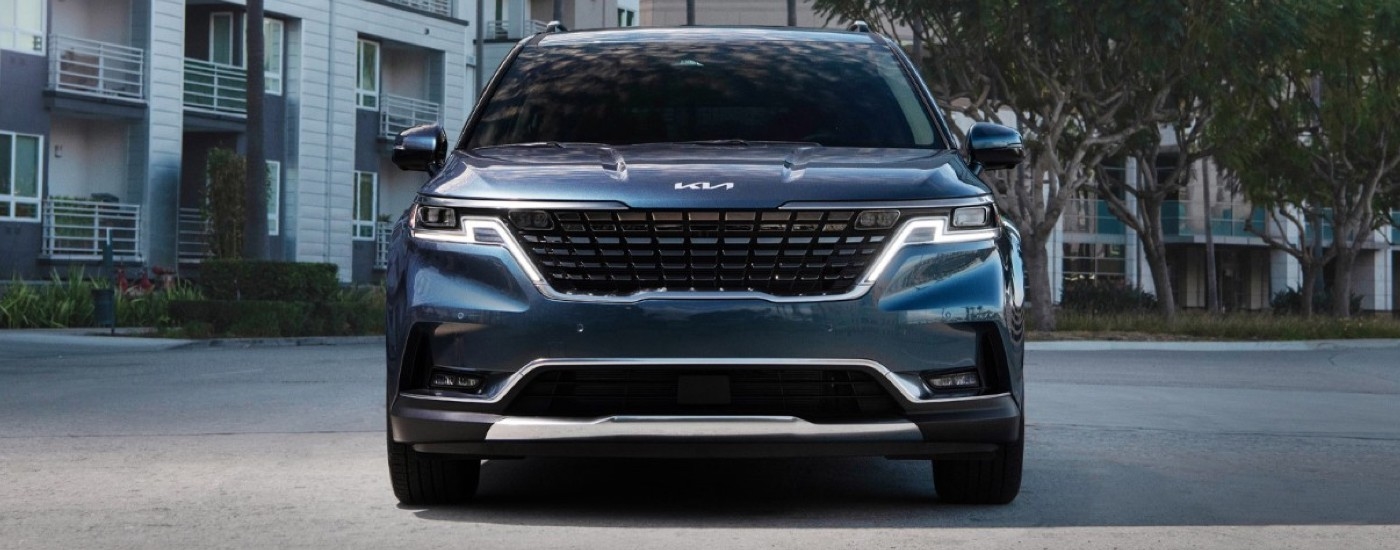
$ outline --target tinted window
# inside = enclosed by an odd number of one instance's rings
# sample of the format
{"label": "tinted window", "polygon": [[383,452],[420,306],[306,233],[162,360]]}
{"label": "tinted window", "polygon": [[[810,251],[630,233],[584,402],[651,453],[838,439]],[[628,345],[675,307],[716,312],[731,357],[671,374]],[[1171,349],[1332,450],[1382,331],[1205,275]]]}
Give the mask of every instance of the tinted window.
{"label": "tinted window", "polygon": [[468,142],[470,147],[546,141],[624,144],[709,140],[809,141],[828,146],[865,147],[940,147],[930,119],[888,46],[872,44],[796,41],[710,43],[596,43],[526,47],[508,69]]}

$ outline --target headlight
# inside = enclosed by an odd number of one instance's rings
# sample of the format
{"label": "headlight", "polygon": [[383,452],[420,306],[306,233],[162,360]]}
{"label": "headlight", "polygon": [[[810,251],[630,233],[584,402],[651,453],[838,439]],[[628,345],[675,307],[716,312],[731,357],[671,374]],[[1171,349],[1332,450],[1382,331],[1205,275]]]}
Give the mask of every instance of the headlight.
{"label": "headlight", "polygon": [[538,283],[543,281],[542,275],[525,253],[513,240],[507,237],[508,231],[502,220],[497,218],[474,216],[458,216],[453,208],[421,205],[416,208],[411,227],[411,238],[431,241],[504,247],[518,263],[532,281]]}
{"label": "headlight", "polygon": [[[894,239],[878,258],[875,264],[868,272],[863,282],[867,284],[874,283],[900,250],[905,246],[941,243],[960,243],[995,240],[998,235],[998,229],[993,223],[989,205],[955,209],[949,217],[931,217],[910,219],[903,225]],[[977,220],[977,216],[981,216],[980,225],[972,227],[958,227],[959,213],[965,210],[972,212],[963,216],[962,221],[967,224]]]}
{"label": "headlight", "polygon": [[989,206],[975,206],[959,208],[954,210],[951,217],[953,228],[966,229],[988,227],[991,223],[991,215]]}
{"label": "headlight", "polygon": [[458,221],[456,213],[453,208],[434,206],[420,205],[416,211],[416,227],[421,227],[427,229],[454,229],[458,227]]}

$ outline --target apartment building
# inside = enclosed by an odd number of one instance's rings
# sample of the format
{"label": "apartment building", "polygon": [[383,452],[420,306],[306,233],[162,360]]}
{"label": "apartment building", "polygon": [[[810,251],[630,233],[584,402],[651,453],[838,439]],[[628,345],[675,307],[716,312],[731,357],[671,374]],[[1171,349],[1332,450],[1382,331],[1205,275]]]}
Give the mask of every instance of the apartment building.
{"label": "apartment building", "polygon": [[557,19],[566,29],[594,29],[638,26],[642,24],[640,14],[640,0],[563,0],[559,2],[561,17],[555,18],[555,0],[481,0],[481,16],[484,30],[480,56],[484,70],[479,75],[478,89],[483,88],[493,72],[520,40],[544,30],[549,22]]}
{"label": "apartment building", "polygon": [[[192,271],[207,254],[203,207],[207,153],[213,147],[246,148],[245,6],[241,0],[4,0],[0,2],[0,275],[34,278],[73,264],[93,264],[101,259],[101,243],[111,240],[117,261],[126,265]],[[382,265],[387,224],[404,210],[425,176],[398,171],[388,160],[392,137],[403,128],[430,122],[460,128],[476,98],[475,29],[469,22],[476,6],[456,0],[265,0],[265,137],[269,190],[268,213],[269,251],[273,259],[335,263],[343,280],[368,281]]]}

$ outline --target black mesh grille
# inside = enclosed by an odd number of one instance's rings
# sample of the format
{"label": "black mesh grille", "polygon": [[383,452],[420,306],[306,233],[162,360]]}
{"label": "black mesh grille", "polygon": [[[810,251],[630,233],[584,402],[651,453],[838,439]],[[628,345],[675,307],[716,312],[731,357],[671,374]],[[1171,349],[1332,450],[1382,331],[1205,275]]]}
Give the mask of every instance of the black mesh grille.
{"label": "black mesh grille", "polygon": [[[769,415],[794,416],[813,421],[896,417],[899,411],[897,404],[885,389],[868,373],[855,370],[800,370],[763,368],[714,370],[668,369],[597,369],[555,370],[537,374],[507,408],[505,414],[515,416],[597,417],[619,415]],[[726,378],[720,382],[727,385],[726,403],[686,404],[681,385],[686,377]]]}
{"label": "black mesh grille", "polygon": [[892,230],[855,230],[855,211],[553,211],[550,230],[511,228],[552,287],[559,292],[605,295],[625,295],[647,290],[696,291],[757,291],[779,296],[840,294],[850,289],[882,249]]}

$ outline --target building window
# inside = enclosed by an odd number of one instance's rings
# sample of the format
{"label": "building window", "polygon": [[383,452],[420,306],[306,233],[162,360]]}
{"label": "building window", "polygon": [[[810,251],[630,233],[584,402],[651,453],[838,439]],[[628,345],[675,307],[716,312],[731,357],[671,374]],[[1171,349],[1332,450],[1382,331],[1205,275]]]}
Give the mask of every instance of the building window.
{"label": "building window", "polygon": [[636,10],[621,8],[617,8],[617,27],[631,27],[636,26],[636,18],[637,14]]}
{"label": "building window", "polygon": [[45,16],[47,0],[5,0],[0,3],[0,49],[11,50],[34,54],[44,54],[45,40]]}
{"label": "building window", "polygon": [[270,94],[281,95],[283,91],[283,66],[285,26],[284,22],[278,19],[264,18],[264,33],[265,49],[264,60],[265,82],[265,91]]}
{"label": "building window", "polygon": [[0,219],[11,220],[38,221],[42,191],[41,140],[40,136],[0,132]]}
{"label": "building window", "polygon": [[353,237],[357,240],[372,240],[375,236],[375,226],[377,207],[377,178],[377,173],[356,171],[354,176]]}
{"label": "building window", "polygon": [[356,81],[357,107],[378,111],[379,106],[380,46],[377,42],[361,39],[358,43],[358,68]]}
{"label": "building window", "polygon": [[267,191],[266,204],[268,236],[277,236],[280,232],[280,208],[281,186],[281,161],[266,161],[266,187]]}
{"label": "building window", "polygon": [[209,51],[209,62],[226,65],[235,65],[235,34],[233,13],[219,12],[210,14]]}
{"label": "building window", "polygon": [[1125,269],[1124,246],[1120,244],[1066,243],[1063,247],[1063,272],[1066,279],[1088,278],[1093,279],[1124,280],[1126,273]]}

